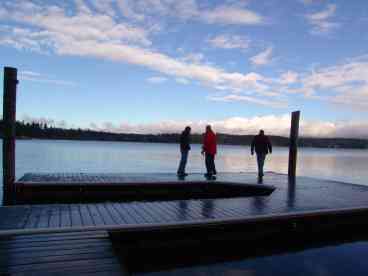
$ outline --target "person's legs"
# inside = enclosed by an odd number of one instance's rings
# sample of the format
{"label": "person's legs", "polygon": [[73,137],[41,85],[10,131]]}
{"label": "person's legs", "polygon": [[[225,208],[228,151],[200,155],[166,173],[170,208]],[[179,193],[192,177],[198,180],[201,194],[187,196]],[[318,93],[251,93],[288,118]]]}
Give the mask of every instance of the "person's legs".
{"label": "person's legs", "polygon": [[185,173],[185,169],[187,161],[188,155],[188,151],[181,151],[181,158],[178,169],[177,174],[180,175],[184,175]]}
{"label": "person's legs", "polygon": [[207,172],[206,174],[207,176],[211,176],[212,174],[212,170],[211,155],[207,153],[205,155],[205,163]]}
{"label": "person's legs", "polygon": [[264,163],[266,155],[267,154],[260,153],[258,154],[257,155],[258,172],[258,175],[261,177],[263,177],[264,173],[263,172]]}
{"label": "person's legs", "polygon": [[215,165],[215,155],[212,155],[211,164],[211,165],[212,172],[215,176],[217,173]]}

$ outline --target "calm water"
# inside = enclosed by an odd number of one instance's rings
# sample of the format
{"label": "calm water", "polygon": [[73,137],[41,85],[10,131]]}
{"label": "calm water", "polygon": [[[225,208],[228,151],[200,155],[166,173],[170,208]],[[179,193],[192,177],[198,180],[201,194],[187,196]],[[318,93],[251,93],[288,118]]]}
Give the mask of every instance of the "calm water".
{"label": "calm water", "polygon": [[[16,167],[17,177],[21,176],[26,172],[158,172],[176,172],[179,155],[177,144],[162,144],[111,142],[67,141],[43,140],[22,140],[17,142],[16,153]],[[319,149],[309,148],[302,148],[299,153],[298,174],[303,175],[345,181],[368,185],[368,172],[367,168],[368,158],[368,150]],[[256,171],[256,159],[251,156],[249,147],[239,146],[224,146],[220,145],[216,161],[218,171],[227,172],[245,172]],[[265,167],[269,171],[287,173],[288,149],[280,147],[274,149],[273,154],[268,156]],[[200,153],[200,145],[193,145],[189,157],[188,172],[204,172],[204,160]]]}
{"label": "calm water", "polygon": [[[174,144],[140,143],[78,141],[35,140],[18,140],[16,147],[16,173],[17,179],[27,172],[143,172],[176,172],[179,156],[178,145]],[[368,185],[368,172],[367,168],[368,158],[368,150],[321,149],[303,148],[299,150],[298,169],[298,175],[310,176]],[[256,172],[256,159],[251,156],[249,147],[241,146],[226,146],[220,145],[218,151],[216,165],[219,172]],[[265,170],[287,174],[288,148],[276,147],[272,155],[267,156]],[[200,153],[200,145],[193,145],[190,154],[187,172],[204,172],[204,160]]]}

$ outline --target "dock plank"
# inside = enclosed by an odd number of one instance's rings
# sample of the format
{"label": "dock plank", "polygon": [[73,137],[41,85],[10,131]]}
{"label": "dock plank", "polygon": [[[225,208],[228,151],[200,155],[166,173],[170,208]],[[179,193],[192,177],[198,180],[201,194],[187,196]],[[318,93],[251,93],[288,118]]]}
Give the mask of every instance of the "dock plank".
{"label": "dock plank", "polygon": [[71,214],[71,210],[69,204],[64,204],[60,205],[60,215],[61,223],[60,221],[61,227],[71,227],[72,225]]}
{"label": "dock plank", "polygon": [[100,204],[96,204],[96,208],[100,215],[106,225],[113,225],[117,224],[117,221],[115,221],[112,215],[108,209],[106,208],[105,204],[99,203]]}
{"label": "dock plank", "polygon": [[87,205],[83,204],[78,204],[79,209],[83,225],[86,226],[94,226],[95,224],[93,220],[90,212]]}
{"label": "dock plank", "polygon": [[105,208],[109,211],[110,214],[113,219],[113,221],[117,224],[124,224],[126,223],[123,219],[118,212],[110,202],[104,204]]}
{"label": "dock plank", "polygon": [[105,223],[103,219],[97,209],[96,205],[94,204],[88,204],[86,205],[89,211],[93,221],[95,225],[105,225]]}
{"label": "dock plank", "polygon": [[79,226],[83,226],[83,224],[80,212],[79,205],[77,204],[72,204],[71,206],[70,204],[70,209],[71,225],[74,226],[78,227]]}
{"label": "dock plank", "polygon": [[56,204],[53,204],[51,207],[51,214],[50,218],[49,223],[50,228],[57,228],[61,226],[61,223],[60,206]]}
{"label": "dock plank", "polygon": [[0,240],[0,274],[23,275],[88,275],[92,273],[96,275],[104,274],[115,275],[125,275],[125,270],[116,255],[108,235],[106,232],[102,236],[100,231],[93,234],[92,233],[60,234],[47,234],[31,236],[18,236],[10,240]]}

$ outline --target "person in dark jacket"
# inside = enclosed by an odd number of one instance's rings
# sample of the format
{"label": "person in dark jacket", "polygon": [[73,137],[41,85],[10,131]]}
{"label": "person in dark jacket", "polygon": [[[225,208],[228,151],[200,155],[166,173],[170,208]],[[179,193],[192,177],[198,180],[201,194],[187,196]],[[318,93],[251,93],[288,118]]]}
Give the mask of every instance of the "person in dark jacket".
{"label": "person in dark jacket", "polygon": [[215,175],[217,174],[214,161],[217,150],[216,134],[213,132],[210,125],[206,125],[206,131],[203,137],[202,155],[205,154],[205,161],[207,173],[205,174],[206,178],[211,179],[215,179]]}
{"label": "person in dark jacket", "polygon": [[257,157],[258,171],[258,175],[261,180],[264,174],[263,169],[266,156],[268,153],[272,154],[272,146],[270,141],[268,137],[265,135],[263,130],[260,130],[259,134],[255,136],[252,142],[251,147],[251,154],[253,155],[255,150]]}
{"label": "person in dark jacket", "polygon": [[181,134],[180,137],[180,147],[181,157],[177,173],[178,176],[183,177],[188,175],[185,171],[185,169],[189,152],[191,148],[190,145],[190,135],[191,129],[188,125]]}

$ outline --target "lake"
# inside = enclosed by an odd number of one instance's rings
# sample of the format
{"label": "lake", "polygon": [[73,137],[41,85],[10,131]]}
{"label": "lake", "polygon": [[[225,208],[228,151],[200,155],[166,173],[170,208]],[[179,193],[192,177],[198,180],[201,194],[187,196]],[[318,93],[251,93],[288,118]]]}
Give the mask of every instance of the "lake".
{"label": "lake", "polygon": [[[165,172],[171,172],[176,173],[179,156],[178,145],[174,144],[115,142],[87,141],[43,140],[18,140],[16,146],[16,173],[17,179],[27,172],[90,172],[94,173],[103,172],[136,172],[140,173]],[[368,185],[368,172],[366,164],[368,163],[368,150],[300,148],[298,162],[297,174],[302,175]],[[255,157],[250,155],[250,148],[246,146],[219,145],[216,160],[216,165],[219,172],[256,172],[256,162]],[[268,155],[264,170],[282,173],[287,173],[288,157],[288,148],[282,147],[275,147],[272,155]],[[187,168],[187,172],[205,172],[204,160],[200,153],[201,145],[192,145]]]}

